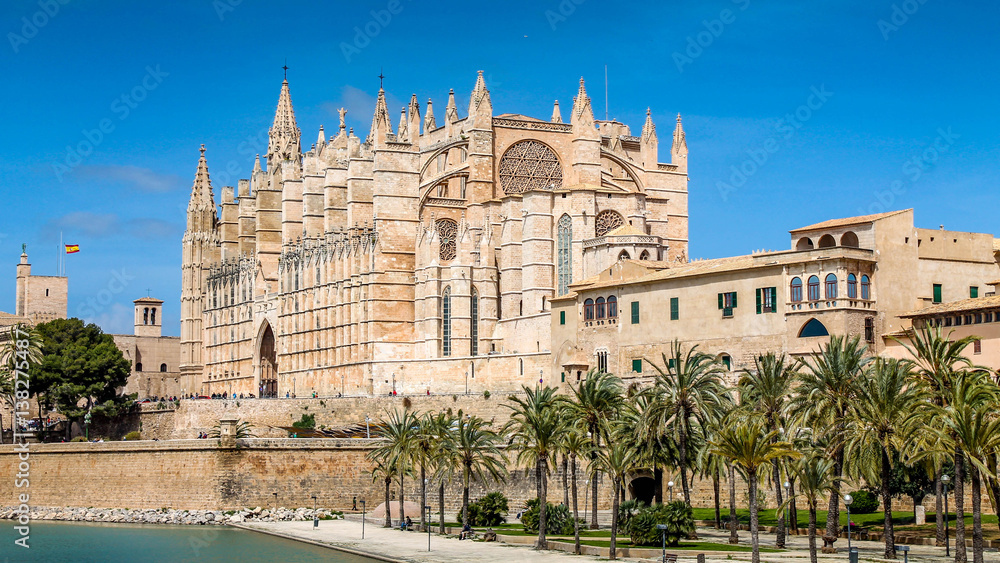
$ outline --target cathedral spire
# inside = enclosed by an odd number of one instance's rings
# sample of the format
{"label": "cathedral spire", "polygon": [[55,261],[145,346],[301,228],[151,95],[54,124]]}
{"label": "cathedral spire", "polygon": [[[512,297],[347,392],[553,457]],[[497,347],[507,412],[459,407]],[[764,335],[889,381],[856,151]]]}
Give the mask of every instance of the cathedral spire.
{"label": "cathedral spire", "polygon": [[417,99],[416,94],[412,94],[407,110],[408,114],[408,122],[407,133],[409,137],[409,141],[414,144],[418,143],[420,134],[421,119],[420,116],[420,107]]}
{"label": "cathedral spire", "polygon": [[651,110],[647,107],[647,112],[640,139],[640,152],[643,164],[647,169],[655,169],[658,162],[658,142],[656,133],[656,129],[651,116]]}
{"label": "cathedral spire", "polygon": [[301,153],[300,143],[301,134],[296,122],[287,78],[282,84],[273,124],[269,132],[269,141],[267,159],[269,163],[284,160],[298,159]]}
{"label": "cathedral spire", "polygon": [[323,126],[321,125],[318,132],[317,149],[318,149],[324,146],[326,142],[326,140]]}
{"label": "cathedral spire", "polygon": [[653,122],[651,116],[651,109],[647,108],[646,120],[645,121],[642,130],[642,134],[641,139],[646,140],[656,136],[655,124]]}
{"label": "cathedral spire", "polygon": [[388,111],[386,102],[384,89],[380,88],[377,99],[376,106],[369,134],[366,139],[366,143],[376,143],[380,144],[386,142],[386,135],[392,134],[391,118]]}
{"label": "cathedral spire", "polygon": [[595,121],[592,109],[590,97],[587,95],[584,80],[581,76],[577,96],[575,96],[571,118],[574,134],[581,138],[592,139],[599,139],[600,135],[595,128]]}
{"label": "cathedral spire", "polygon": [[476,113],[482,103],[486,103],[491,105],[490,95],[485,83],[482,70],[479,69],[476,82],[470,98],[469,115],[472,115]]}
{"label": "cathedral spire", "polygon": [[427,107],[427,111],[426,115],[424,119],[424,132],[426,133],[436,128],[436,123],[435,118],[433,112],[432,104],[432,100],[428,98]]}
{"label": "cathedral spire", "polygon": [[450,88],[448,101],[445,112],[445,122],[448,124],[453,123],[459,120],[455,98],[454,90]]}
{"label": "cathedral spire", "polygon": [[406,107],[405,106],[401,108],[401,112],[400,119],[398,125],[397,132],[397,138],[401,143],[407,140],[408,131]]}
{"label": "cathedral spire", "polygon": [[555,99],[553,109],[552,116],[550,121],[553,123],[563,123],[561,115],[560,108],[558,100]]}
{"label": "cathedral spire", "polygon": [[673,136],[673,144],[671,150],[672,163],[686,170],[688,150],[686,143],[685,133],[682,126],[681,114],[677,113],[676,124]]}
{"label": "cathedral spire", "polygon": [[200,154],[187,211],[188,215],[188,231],[208,232],[215,227],[216,208],[205,153],[205,147],[203,143],[200,148]]}

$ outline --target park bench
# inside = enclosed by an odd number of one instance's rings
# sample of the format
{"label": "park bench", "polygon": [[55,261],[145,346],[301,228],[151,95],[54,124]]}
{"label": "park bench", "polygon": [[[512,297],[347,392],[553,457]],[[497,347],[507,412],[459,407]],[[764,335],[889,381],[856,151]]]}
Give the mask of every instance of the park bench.
{"label": "park bench", "polygon": [[908,553],[910,550],[910,546],[906,545],[895,545],[894,547],[897,552],[902,552],[904,555],[904,563],[908,563]]}

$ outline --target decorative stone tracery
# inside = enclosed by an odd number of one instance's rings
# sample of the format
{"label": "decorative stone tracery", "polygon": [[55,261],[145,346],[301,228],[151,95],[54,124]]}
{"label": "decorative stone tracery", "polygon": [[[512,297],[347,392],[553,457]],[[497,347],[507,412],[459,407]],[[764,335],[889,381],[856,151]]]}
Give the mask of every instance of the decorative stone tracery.
{"label": "decorative stone tracery", "polygon": [[543,143],[532,140],[527,140],[516,143],[509,148],[500,159],[499,168],[499,176],[501,187],[506,194],[517,194],[536,189],[549,189],[561,187],[563,179],[561,165],[556,154]]}
{"label": "decorative stone tracery", "polygon": [[436,221],[436,228],[440,241],[439,257],[441,261],[448,261],[452,260],[456,257],[457,241],[457,224],[454,220],[448,219],[440,219]]}
{"label": "decorative stone tracery", "polygon": [[596,218],[595,225],[595,233],[598,237],[603,236],[612,231],[620,227],[624,224],[624,218],[618,213],[611,210],[606,210],[599,213]]}

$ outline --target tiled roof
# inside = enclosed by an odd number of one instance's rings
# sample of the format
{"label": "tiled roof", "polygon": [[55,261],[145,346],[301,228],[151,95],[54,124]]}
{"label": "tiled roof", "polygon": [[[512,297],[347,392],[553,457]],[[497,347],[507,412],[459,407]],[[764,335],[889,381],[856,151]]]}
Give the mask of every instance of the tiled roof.
{"label": "tiled roof", "polygon": [[896,211],[883,213],[830,220],[788,231],[794,233],[812,230],[827,229],[851,225],[870,223],[880,219],[911,211],[913,209],[905,209]]}
{"label": "tiled roof", "polygon": [[606,236],[648,236],[647,233],[641,231],[633,226],[634,225],[626,224],[607,233],[606,232]]}
{"label": "tiled roof", "polygon": [[968,312],[993,308],[1000,308],[1000,296],[991,296],[987,297],[965,299],[957,301],[945,303],[935,304],[928,307],[900,315],[903,318],[909,318],[931,316],[941,314],[964,312]]}
{"label": "tiled roof", "polygon": [[[651,272],[646,275],[628,280],[615,279],[603,281],[590,278],[579,284],[574,284],[578,291],[611,287],[627,284],[651,282],[710,274],[715,274],[749,269],[755,267],[753,256],[749,255],[698,261],[674,265],[670,267]],[[757,267],[765,267],[765,264],[758,264]],[[585,285],[592,280],[595,280],[589,285]],[[637,261],[641,264],[645,262]]]}

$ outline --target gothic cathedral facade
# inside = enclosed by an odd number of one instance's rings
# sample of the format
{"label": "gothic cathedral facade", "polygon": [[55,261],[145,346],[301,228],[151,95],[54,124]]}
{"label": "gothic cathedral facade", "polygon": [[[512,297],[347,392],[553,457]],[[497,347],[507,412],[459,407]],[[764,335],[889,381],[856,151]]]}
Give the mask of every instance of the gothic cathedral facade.
{"label": "gothic cathedral facade", "polygon": [[414,94],[394,129],[381,88],[370,130],[364,140],[345,128],[343,109],[337,134],[327,139],[321,126],[315,146],[303,153],[287,80],[282,84],[263,169],[259,157],[250,178],[221,190],[221,204],[216,206],[203,145],[188,208],[183,247],[180,368],[188,389],[200,392],[268,396],[505,391],[559,376],[551,351],[550,299],[569,293],[568,284],[594,276],[621,258],[674,262],[687,260],[687,147],[678,115],[668,163],[659,163],[657,134],[649,112],[638,137],[620,122],[596,120],[582,78],[567,123],[556,101],[549,121],[516,114],[496,115],[481,71],[471,94],[467,115],[461,117],[452,91],[439,126],[430,99],[422,109]]}

